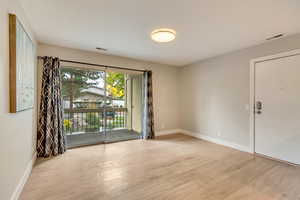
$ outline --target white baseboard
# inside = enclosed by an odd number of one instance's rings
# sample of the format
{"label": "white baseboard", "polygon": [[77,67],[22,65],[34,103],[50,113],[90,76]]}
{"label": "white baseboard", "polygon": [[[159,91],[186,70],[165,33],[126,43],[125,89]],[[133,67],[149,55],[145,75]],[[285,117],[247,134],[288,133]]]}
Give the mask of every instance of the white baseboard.
{"label": "white baseboard", "polygon": [[19,181],[19,182],[11,198],[11,200],[18,200],[21,193],[30,175],[37,156],[36,153],[35,153],[31,160],[28,163],[23,175]]}
{"label": "white baseboard", "polygon": [[235,149],[239,150],[240,151],[251,153],[253,153],[249,147],[230,142],[222,139],[213,137],[206,135],[185,130],[181,130],[180,134],[181,133],[195,137],[201,139],[214,143],[229,147]]}
{"label": "white baseboard", "polygon": [[182,129],[170,129],[168,130],[156,131],[155,134],[156,136],[167,135],[171,134],[182,133],[181,130]]}

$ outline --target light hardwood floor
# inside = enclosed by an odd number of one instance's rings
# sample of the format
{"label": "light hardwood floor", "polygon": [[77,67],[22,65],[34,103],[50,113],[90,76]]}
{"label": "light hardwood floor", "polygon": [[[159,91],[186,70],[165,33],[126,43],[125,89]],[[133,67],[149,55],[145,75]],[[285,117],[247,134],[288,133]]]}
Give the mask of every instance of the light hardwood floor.
{"label": "light hardwood floor", "polygon": [[283,200],[300,200],[300,168],[264,158],[258,157],[229,148],[180,134],[175,135],[163,136],[151,141],[138,140],[73,149],[61,156],[48,160],[38,160],[28,181],[21,195],[21,200],[105,200],[109,199],[116,200],[148,200],[152,199],[189,200]]}

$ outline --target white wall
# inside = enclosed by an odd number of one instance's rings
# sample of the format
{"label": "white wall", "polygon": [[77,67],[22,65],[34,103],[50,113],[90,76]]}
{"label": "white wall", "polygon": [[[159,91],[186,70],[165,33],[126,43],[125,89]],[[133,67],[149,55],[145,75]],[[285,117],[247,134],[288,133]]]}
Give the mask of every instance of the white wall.
{"label": "white wall", "polygon": [[30,27],[26,21],[23,11],[17,0],[1,0],[0,7],[0,83],[0,160],[0,200],[6,200],[11,199],[19,184],[34,154],[35,148],[36,124],[36,116],[35,109],[25,111],[15,114],[10,114],[9,111],[9,44],[8,13],[12,13],[16,14],[27,30],[30,31]]}
{"label": "white wall", "polygon": [[[43,56],[56,56],[62,59],[66,59],[78,61],[108,65],[120,66],[129,68],[144,69],[148,69],[153,71],[153,82],[154,100],[154,104],[155,130],[160,131],[179,128],[179,109],[178,90],[179,86],[178,77],[179,68],[165,65],[147,62],[140,61],[123,57],[105,55],[93,52],[79,50],[55,46],[44,44],[39,44],[38,49],[38,55]],[[38,67],[39,81],[41,74],[41,67]],[[38,88],[40,88],[40,80],[38,83]]]}
{"label": "white wall", "polygon": [[276,40],[256,46],[197,62],[181,69],[180,83],[181,99],[181,116],[180,120],[182,128],[196,134],[202,134],[225,141],[229,143],[245,147],[249,147],[249,109],[249,92],[250,60],[255,58],[295,49],[300,48],[300,34]]}

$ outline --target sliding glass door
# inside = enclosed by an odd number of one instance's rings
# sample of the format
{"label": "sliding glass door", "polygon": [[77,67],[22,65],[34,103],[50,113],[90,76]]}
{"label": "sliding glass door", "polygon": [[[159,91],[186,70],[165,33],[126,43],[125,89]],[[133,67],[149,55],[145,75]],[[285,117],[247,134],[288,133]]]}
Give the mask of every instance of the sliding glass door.
{"label": "sliding glass door", "polygon": [[124,73],[103,71],[70,67],[62,67],[62,90],[64,113],[64,131],[66,135],[68,147],[74,147],[107,142],[113,142],[140,138],[141,134],[142,79],[142,75],[131,75]]}
{"label": "sliding glass door", "polygon": [[142,124],[142,75],[136,75],[120,73],[112,72],[108,72],[106,75],[107,93],[108,103],[106,109],[106,141],[111,142],[127,140],[141,138]]}
{"label": "sliding glass door", "polygon": [[67,143],[68,147],[73,147],[91,144],[92,143],[105,141],[104,126],[105,125],[104,114],[106,98],[105,79],[105,71],[86,70],[70,67],[64,67],[62,70],[62,91],[64,111],[64,131],[66,135]]}

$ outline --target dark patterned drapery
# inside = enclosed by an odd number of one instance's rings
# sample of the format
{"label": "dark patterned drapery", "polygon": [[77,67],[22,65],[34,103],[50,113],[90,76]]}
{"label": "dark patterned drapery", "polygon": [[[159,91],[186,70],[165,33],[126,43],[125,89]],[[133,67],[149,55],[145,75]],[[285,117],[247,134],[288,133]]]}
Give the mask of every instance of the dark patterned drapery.
{"label": "dark patterned drapery", "polygon": [[63,120],[61,92],[61,84],[60,67],[60,63],[59,58],[47,57],[43,57],[43,69],[42,82],[41,95],[39,115],[39,119],[37,139],[37,153],[38,157],[46,157],[55,156],[64,153],[66,150],[65,139],[63,131]]}
{"label": "dark patterned drapery", "polygon": [[144,105],[144,117],[143,138],[146,139],[153,139],[155,138],[154,123],[153,101],[153,95],[152,76],[152,71],[147,71],[145,72],[144,73],[144,79],[145,83],[144,88],[145,93],[144,100],[145,100]]}

